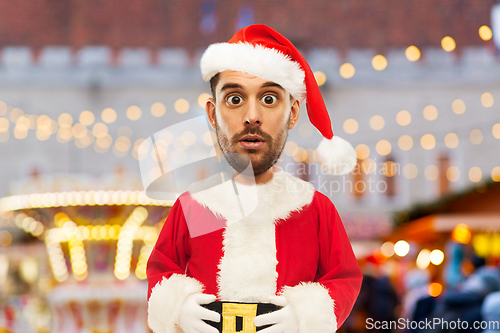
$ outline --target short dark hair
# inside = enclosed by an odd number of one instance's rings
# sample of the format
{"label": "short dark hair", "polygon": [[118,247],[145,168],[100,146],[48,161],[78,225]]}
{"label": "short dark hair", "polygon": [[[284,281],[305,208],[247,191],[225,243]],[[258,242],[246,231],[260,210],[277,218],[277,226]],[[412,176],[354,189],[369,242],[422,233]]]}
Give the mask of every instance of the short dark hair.
{"label": "short dark hair", "polygon": [[216,87],[219,81],[220,77],[220,73],[218,73],[210,79],[210,87],[214,101],[216,100]]}

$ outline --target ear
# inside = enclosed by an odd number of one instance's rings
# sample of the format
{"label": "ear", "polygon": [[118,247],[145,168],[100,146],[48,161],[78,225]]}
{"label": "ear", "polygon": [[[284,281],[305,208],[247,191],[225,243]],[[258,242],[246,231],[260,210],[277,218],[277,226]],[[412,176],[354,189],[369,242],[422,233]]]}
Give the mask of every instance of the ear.
{"label": "ear", "polygon": [[205,108],[208,119],[211,125],[214,130],[216,129],[215,122],[215,110],[216,112],[215,102],[213,98],[211,96],[206,102]]}
{"label": "ear", "polygon": [[290,120],[289,129],[293,129],[296,125],[298,121],[300,112],[300,103],[298,100],[294,99],[292,100],[291,107]]}

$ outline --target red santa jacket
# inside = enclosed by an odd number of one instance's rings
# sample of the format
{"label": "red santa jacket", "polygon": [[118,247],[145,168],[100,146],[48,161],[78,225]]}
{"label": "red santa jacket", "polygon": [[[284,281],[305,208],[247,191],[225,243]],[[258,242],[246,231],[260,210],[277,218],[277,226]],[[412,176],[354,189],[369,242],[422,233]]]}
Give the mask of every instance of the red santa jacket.
{"label": "red santa jacket", "polygon": [[[271,181],[263,185],[247,186],[229,181],[203,191],[184,193],[175,203],[165,223],[149,259],[147,268],[148,286],[148,324],[155,333],[181,332],[177,325],[181,307],[186,298],[193,293],[201,292],[217,295],[218,300],[245,302],[267,302],[270,295],[284,295],[298,317],[299,333],[334,333],[348,316],[359,292],[362,276],[341,220],[332,202],[325,196],[313,189],[312,185],[283,172],[276,172]],[[237,187],[237,196],[233,186]]]}

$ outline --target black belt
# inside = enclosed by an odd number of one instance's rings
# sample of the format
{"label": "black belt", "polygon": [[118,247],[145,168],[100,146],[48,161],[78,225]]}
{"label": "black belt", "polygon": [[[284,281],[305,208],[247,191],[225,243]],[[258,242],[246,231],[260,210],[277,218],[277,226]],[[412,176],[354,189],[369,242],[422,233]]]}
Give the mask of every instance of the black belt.
{"label": "black belt", "polygon": [[281,308],[281,307],[268,303],[251,303],[229,302],[220,302],[216,301],[211,303],[202,305],[206,308],[221,314],[221,322],[214,322],[205,320],[205,322],[218,329],[220,333],[233,333],[238,332],[245,333],[256,332],[272,325],[259,326],[258,328],[254,325],[253,320],[257,315],[259,315],[275,311]]}

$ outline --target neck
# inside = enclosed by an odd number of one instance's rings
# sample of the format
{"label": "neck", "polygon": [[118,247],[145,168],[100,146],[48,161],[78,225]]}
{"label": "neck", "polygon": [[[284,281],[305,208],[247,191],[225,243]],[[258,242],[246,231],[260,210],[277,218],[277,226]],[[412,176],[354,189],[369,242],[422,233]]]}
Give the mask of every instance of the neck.
{"label": "neck", "polygon": [[235,172],[234,176],[234,180],[239,183],[246,185],[253,185],[253,184],[257,185],[264,184],[270,181],[273,177],[273,167],[272,167],[260,175],[254,176],[250,176],[242,174],[243,173],[238,174]]}

